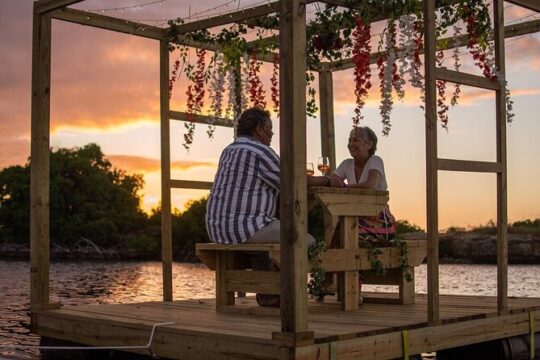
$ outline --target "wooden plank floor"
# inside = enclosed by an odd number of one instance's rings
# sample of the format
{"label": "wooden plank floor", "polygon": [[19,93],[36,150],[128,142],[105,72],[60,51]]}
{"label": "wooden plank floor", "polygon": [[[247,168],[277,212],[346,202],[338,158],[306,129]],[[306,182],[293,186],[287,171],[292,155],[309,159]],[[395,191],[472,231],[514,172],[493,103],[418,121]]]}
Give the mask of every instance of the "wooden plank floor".
{"label": "wooden plank floor", "polygon": [[[161,327],[156,334],[155,343],[156,349],[163,347],[161,356],[175,358],[191,358],[189,354],[181,357],[175,352],[181,352],[185,355],[185,349],[176,351],[174,346],[167,347],[168,342],[175,343],[175,337],[194,344],[187,348],[217,347],[230,358],[235,358],[231,346],[242,344],[243,350],[255,358],[260,355],[262,359],[270,352],[276,354],[274,358],[286,358],[284,345],[272,340],[272,333],[280,331],[279,309],[258,307],[252,297],[237,299],[237,305],[222,312],[216,312],[214,299],[178,301],[169,303],[157,302],[126,304],[67,306],[60,309],[39,311],[33,314],[35,331],[40,335],[92,345],[141,345],[148,341],[149,331],[154,323],[171,322],[175,324]],[[416,304],[407,305],[372,303],[364,303],[359,310],[344,312],[334,298],[328,296],[323,303],[309,302],[309,329],[315,333],[315,345],[391,333],[407,329],[419,329],[427,327],[427,296],[416,294]],[[442,325],[453,324],[468,320],[486,319],[497,316],[495,297],[476,296],[442,295],[440,299]],[[517,314],[540,309],[540,298],[508,298],[510,312]],[[213,351],[214,356],[207,355],[209,359],[219,358]],[[367,300],[374,295],[367,293]]]}

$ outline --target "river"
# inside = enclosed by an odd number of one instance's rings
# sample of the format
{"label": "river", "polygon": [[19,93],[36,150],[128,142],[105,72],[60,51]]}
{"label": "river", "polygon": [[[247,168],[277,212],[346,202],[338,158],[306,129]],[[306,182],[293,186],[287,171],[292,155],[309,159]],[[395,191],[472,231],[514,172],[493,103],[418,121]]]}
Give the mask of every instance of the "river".
{"label": "river", "polygon": [[[51,301],[68,305],[140,302],[161,300],[161,262],[90,262],[52,262],[50,271],[51,283]],[[39,359],[39,352],[34,349],[28,350],[14,350],[1,347],[14,345],[37,346],[40,338],[29,333],[29,263],[16,261],[0,261],[0,359]],[[440,294],[496,295],[496,265],[463,265],[440,265]],[[200,264],[173,263],[174,299],[200,298],[211,297],[214,293],[214,274]],[[508,273],[509,279],[508,296],[540,297],[540,265],[510,265]],[[416,271],[416,288],[418,293],[426,293],[426,268],[423,264]],[[365,290],[387,291],[392,289],[384,286],[365,286]]]}

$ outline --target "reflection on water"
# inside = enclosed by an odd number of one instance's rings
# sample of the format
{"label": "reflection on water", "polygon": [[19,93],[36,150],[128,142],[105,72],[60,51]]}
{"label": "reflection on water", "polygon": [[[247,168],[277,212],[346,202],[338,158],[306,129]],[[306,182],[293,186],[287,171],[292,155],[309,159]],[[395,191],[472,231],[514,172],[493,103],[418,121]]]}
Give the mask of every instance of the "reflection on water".
{"label": "reflection on water", "polygon": [[[119,263],[101,262],[63,262],[51,264],[51,301],[68,305],[85,304],[122,303],[152,301],[162,300],[161,262],[123,262]],[[29,333],[29,263],[0,261],[0,345],[38,345],[38,337]],[[440,294],[496,295],[496,265],[440,265]],[[174,299],[200,298],[214,296],[214,274],[201,265],[174,263],[173,268]],[[509,296],[540,297],[540,266],[536,265],[509,266]],[[38,351],[10,351],[0,348],[0,358],[19,359],[37,359]],[[416,271],[416,288],[418,293],[426,293],[426,268],[423,264]],[[365,290],[396,291],[392,286],[365,286]]]}

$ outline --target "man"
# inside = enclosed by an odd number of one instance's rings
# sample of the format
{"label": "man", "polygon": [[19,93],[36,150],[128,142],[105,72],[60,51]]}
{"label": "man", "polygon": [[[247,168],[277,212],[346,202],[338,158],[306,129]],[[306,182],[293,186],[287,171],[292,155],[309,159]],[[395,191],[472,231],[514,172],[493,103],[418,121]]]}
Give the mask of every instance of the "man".
{"label": "man", "polygon": [[[280,172],[279,157],[270,147],[273,134],[269,111],[258,108],[252,108],[243,112],[238,120],[237,131],[237,139],[231,144],[225,148],[220,158],[216,175],[207,204],[206,221],[207,230],[211,240],[216,243],[226,244],[247,243],[280,243],[280,222],[276,217],[280,187]],[[319,177],[309,176],[308,181],[308,186],[329,186],[329,179],[325,177]],[[253,265],[258,270],[268,269],[270,264],[259,261]],[[308,233],[308,245],[315,243],[314,238]],[[257,296],[260,303],[261,296]]]}

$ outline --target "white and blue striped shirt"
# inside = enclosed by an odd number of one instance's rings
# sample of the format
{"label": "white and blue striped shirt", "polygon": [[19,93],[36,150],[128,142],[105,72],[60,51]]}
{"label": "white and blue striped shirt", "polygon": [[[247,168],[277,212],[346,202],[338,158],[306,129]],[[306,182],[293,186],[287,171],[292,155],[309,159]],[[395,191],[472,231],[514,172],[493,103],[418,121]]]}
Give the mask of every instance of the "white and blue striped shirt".
{"label": "white and blue striped shirt", "polygon": [[220,158],[216,175],[207,204],[206,225],[210,239],[216,243],[228,244],[245,242],[256,232],[272,221],[275,217],[280,184],[280,176],[279,157],[270,147],[250,137],[240,136],[231,144],[225,148]]}

